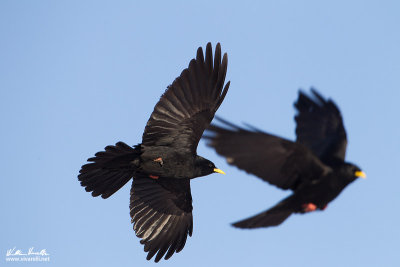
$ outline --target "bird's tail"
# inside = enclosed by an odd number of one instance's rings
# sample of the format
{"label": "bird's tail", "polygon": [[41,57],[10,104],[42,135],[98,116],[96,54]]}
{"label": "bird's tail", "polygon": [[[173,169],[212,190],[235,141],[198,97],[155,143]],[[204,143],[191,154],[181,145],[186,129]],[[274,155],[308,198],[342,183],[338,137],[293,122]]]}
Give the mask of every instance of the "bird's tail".
{"label": "bird's tail", "polygon": [[290,201],[290,197],[283,200],[273,207],[266,211],[241,221],[232,224],[234,227],[251,229],[252,228],[256,228],[274,226],[280,225],[284,221],[295,211],[291,208]]}
{"label": "bird's tail", "polygon": [[100,195],[104,198],[108,198],[126,184],[132,177],[135,172],[135,165],[139,165],[140,147],[137,146],[133,148],[122,142],[118,142],[114,147],[112,145],[105,147],[105,151],[97,152],[94,157],[88,159],[90,163],[83,165],[78,176],[80,182],[87,192],[92,192],[92,196],[96,197]]}

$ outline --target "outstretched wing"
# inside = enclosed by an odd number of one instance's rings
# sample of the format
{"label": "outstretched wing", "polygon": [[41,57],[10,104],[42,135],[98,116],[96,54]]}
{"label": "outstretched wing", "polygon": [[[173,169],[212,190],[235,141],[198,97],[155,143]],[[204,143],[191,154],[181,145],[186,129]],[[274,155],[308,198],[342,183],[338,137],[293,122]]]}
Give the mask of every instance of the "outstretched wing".
{"label": "outstretched wing", "polygon": [[147,260],[149,260],[156,254],[155,262],[158,262],[165,254],[165,259],[169,258],[176,252],[180,252],[186,243],[187,235],[191,236],[193,227],[192,210],[192,200],[189,179],[182,180],[160,177],[157,181],[147,177],[135,176],[132,184],[130,204],[130,213],[135,233],[141,239],[140,243],[144,245],[144,251],[148,253]]}
{"label": "outstretched wing", "polygon": [[213,124],[207,130],[207,134],[204,138],[209,139],[208,145],[215,148],[216,152],[226,158],[228,163],[257,176],[266,181],[282,189],[290,189],[294,190],[303,184],[308,183],[314,179],[318,179],[325,173],[330,171],[331,169],[322,163],[303,145],[254,129],[250,130],[244,129],[218,118],[218,120],[224,123],[224,127],[217,126]]}
{"label": "outstretched wing", "polygon": [[293,195],[285,199],[280,202],[273,207],[265,211],[240,221],[231,224],[235,227],[240,228],[245,228],[249,229],[263,227],[277,226],[284,222],[295,210],[292,204]]}
{"label": "outstretched wing", "polygon": [[225,53],[221,61],[221,45],[217,43],[214,60],[213,59],[211,43],[207,43],[205,58],[204,60],[202,47],[198,48],[196,59],[192,59],[187,69],[183,70],[181,74],[168,88],[156,105],[152,114],[145,128],[142,140],[142,144],[146,146],[168,146],[185,150],[191,153],[195,153],[197,148],[198,143],[204,131],[208,126],[213,118],[215,113],[221,104],[229,88],[229,82],[224,86],[227,67],[227,54]]}
{"label": "outstretched wing", "polygon": [[326,100],[312,88],[311,90],[313,96],[308,96],[302,92],[299,92],[299,96],[297,101],[294,105],[298,112],[295,118],[297,125],[296,130],[297,138],[297,142],[302,144],[309,148],[314,154],[320,158],[323,162],[328,163],[330,159],[336,158],[344,160],[346,151],[347,142],[346,133],[343,124],[342,117],[338,108],[332,100]]}

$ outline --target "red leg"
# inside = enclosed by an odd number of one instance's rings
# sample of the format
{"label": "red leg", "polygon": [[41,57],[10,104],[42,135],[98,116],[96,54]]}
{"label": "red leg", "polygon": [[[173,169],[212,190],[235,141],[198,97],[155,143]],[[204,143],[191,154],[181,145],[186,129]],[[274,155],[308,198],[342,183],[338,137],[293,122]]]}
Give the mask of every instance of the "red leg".
{"label": "red leg", "polygon": [[306,212],[311,212],[316,210],[317,208],[317,206],[315,204],[311,203],[306,203],[302,205],[303,211]]}
{"label": "red leg", "polygon": [[163,161],[161,157],[155,159],[152,161],[157,162],[159,162],[161,166],[163,165]]}
{"label": "red leg", "polygon": [[158,179],[159,177],[160,176],[150,175],[148,176],[153,179]]}

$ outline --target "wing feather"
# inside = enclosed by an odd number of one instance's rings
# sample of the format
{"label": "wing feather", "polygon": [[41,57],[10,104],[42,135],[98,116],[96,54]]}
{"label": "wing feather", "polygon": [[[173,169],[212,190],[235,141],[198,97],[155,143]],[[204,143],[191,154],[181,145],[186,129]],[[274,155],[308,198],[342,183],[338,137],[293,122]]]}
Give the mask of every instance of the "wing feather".
{"label": "wing feather", "polygon": [[215,50],[215,56],[213,61],[212,49],[211,44],[207,43],[205,58],[201,46],[197,51],[196,58],[191,60],[187,69],[183,70],[180,76],[172,83],[161,97],[154,109],[147,124],[143,135],[142,142],[143,146],[168,146],[193,153],[195,153],[197,148],[198,143],[204,131],[208,126],[213,118],[215,113],[225,97],[229,87],[229,82],[224,86],[227,68],[228,59],[225,53],[221,62],[221,45],[218,43]]}
{"label": "wing feather", "polygon": [[144,251],[148,252],[147,259],[149,260],[156,254],[155,261],[158,262],[165,254],[165,260],[183,248],[186,241],[187,235],[191,236],[193,227],[192,210],[192,202],[189,179],[179,180],[160,177],[157,181],[146,177],[136,175],[133,180],[131,192],[130,214],[132,219],[133,228],[137,236],[141,239],[140,243],[144,245]]}
{"label": "wing feather", "polygon": [[345,157],[347,142],[346,132],[345,131],[341,114],[335,103],[331,100],[326,100],[317,92],[311,88],[312,96],[308,96],[300,91],[298,99],[294,105],[298,112],[295,118],[297,125],[296,130],[297,138],[297,142],[302,144],[309,148],[314,154],[320,158],[323,162],[328,164],[332,159],[337,158],[343,161]]}
{"label": "wing feather", "polygon": [[270,183],[282,189],[288,189],[295,190],[300,186],[320,177],[331,169],[322,163],[318,158],[313,155],[311,151],[301,144],[295,143],[290,141],[264,132],[248,130],[237,126],[218,118],[224,125],[224,127],[212,125],[207,129],[207,135],[204,137],[209,140],[208,145],[215,148],[216,152],[226,158],[228,163],[259,177],[265,181]]}

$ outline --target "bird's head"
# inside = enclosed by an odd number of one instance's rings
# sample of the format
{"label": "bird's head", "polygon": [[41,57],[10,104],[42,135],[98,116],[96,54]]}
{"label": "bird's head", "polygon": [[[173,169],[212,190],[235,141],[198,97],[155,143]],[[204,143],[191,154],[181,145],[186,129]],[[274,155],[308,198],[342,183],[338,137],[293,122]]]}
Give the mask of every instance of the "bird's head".
{"label": "bird's head", "polygon": [[195,167],[196,177],[208,175],[214,173],[226,174],[224,172],[216,167],[214,163],[200,156],[197,156],[195,160]]}
{"label": "bird's head", "polygon": [[357,178],[366,178],[366,174],[357,166],[354,164],[350,163],[346,163],[344,167],[345,177],[348,177],[348,179],[353,181]]}

